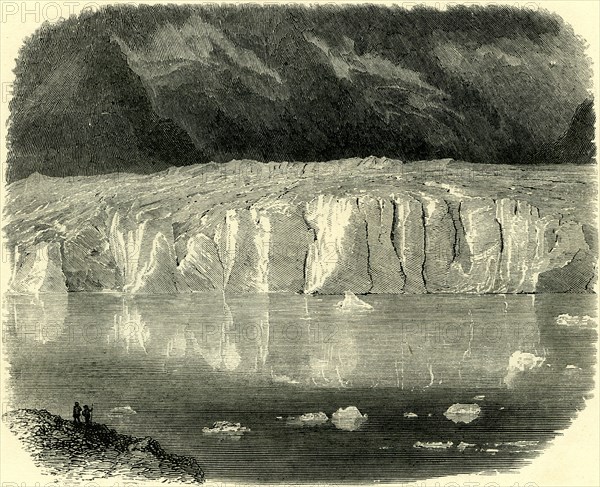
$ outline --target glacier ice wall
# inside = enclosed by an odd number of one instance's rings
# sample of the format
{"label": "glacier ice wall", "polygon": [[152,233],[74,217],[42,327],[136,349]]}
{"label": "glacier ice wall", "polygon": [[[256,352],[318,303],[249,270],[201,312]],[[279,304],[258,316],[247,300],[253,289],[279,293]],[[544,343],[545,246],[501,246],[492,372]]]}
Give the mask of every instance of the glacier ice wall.
{"label": "glacier ice wall", "polygon": [[[105,290],[152,294],[219,290],[234,293],[295,292],[328,294],[357,293],[530,293],[537,292],[540,279],[544,282],[544,292],[562,292],[560,281],[567,283],[573,291],[590,292],[595,276],[595,250],[590,242],[589,233],[581,223],[543,213],[527,201],[451,195],[444,197],[428,192],[406,191],[384,197],[365,194],[354,196],[321,195],[304,201],[282,198],[268,198],[240,207],[214,206],[184,225],[172,214],[156,205],[142,208],[135,202],[128,208],[108,208],[96,213],[90,224],[67,230],[67,238],[45,241],[40,236],[35,243],[15,249],[11,289],[23,293]],[[561,280],[551,280],[546,277],[561,272]]]}

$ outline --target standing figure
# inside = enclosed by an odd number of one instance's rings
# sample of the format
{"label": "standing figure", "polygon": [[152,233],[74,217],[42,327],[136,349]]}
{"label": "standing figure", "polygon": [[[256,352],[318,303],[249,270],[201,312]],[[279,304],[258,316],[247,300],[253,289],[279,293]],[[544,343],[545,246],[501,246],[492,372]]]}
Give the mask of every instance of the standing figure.
{"label": "standing figure", "polygon": [[80,416],[82,412],[82,408],[80,406],[78,402],[75,402],[73,409],[73,415],[74,423],[77,424],[81,424],[81,421]]}
{"label": "standing figure", "polygon": [[86,404],[85,406],[84,404],[82,413],[84,417],[86,426],[90,424],[91,418],[91,414],[93,410],[93,406],[92,408],[89,408]]}

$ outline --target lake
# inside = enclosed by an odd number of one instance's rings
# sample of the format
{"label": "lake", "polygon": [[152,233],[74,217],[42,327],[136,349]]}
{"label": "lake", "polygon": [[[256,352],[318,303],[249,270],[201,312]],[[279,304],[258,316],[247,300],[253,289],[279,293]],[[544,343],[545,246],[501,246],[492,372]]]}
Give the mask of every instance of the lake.
{"label": "lake", "polygon": [[[70,419],[73,401],[94,405],[93,420],[135,436],[153,436],[169,452],[194,456],[202,462],[208,480],[293,483],[404,481],[461,473],[515,470],[539,454],[552,439],[569,425],[593,390],[597,332],[596,295],[372,295],[360,297],[374,309],[346,312],[336,306],[341,297],[276,294],[224,296],[220,294],[125,296],[116,294],[73,293],[66,295],[6,296],[2,346],[10,366],[8,403],[11,408],[42,408]],[[353,405],[369,417],[350,431],[329,420],[318,425],[297,419],[303,413],[332,412]],[[454,403],[479,404],[480,415],[470,423],[453,422],[443,414]],[[203,433],[217,421],[238,422],[251,430],[237,436]],[[533,365],[508,366],[516,351],[538,361]]]}

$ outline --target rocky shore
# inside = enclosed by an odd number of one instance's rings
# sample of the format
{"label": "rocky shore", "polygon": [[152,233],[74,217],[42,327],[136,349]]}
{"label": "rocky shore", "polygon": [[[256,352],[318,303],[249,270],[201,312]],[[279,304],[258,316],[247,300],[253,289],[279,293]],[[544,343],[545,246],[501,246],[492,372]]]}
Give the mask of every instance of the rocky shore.
{"label": "rocky shore", "polygon": [[21,409],[7,412],[3,416],[3,420],[32,455],[36,464],[46,473],[72,479],[80,479],[91,480],[117,476],[143,481],[166,482],[203,483],[204,473],[196,459],[167,453],[156,440],[149,437],[139,438],[121,434],[103,424],[93,423],[89,426],[77,425],[45,410]]}

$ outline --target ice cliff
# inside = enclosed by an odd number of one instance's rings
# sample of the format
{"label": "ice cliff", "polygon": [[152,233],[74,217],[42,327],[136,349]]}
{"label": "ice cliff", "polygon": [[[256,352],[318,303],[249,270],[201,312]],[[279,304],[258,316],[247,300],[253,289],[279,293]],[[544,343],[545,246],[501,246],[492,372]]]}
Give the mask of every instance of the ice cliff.
{"label": "ice cliff", "polygon": [[[123,291],[129,293],[182,293],[222,290],[233,293],[294,292],[331,294],[356,293],[479,293],[592,292],[596,275],[597,246],[591,217],[575,210],[565,212],[559,203],[539,190],[527,192],[514,187],[503,189],[501,185],[515,183],[509,176],[484,173],[485,182],[459,183],[463,175],[451,166],[441,184],[426,170],[398,169],[387,160],[348,160],[317,176],[309,164],[290,165],[284,172],[280,164],[269,173],[256,163],[232,165],[225,173],[196,166],[148,176],[114,175],[70,180],[58,178],[29,179],[10,185],[9,222],[5,228],[13,260],[12,291],[24,293],[80,291]],[[365,183],[356,188],[359,173]]]}

